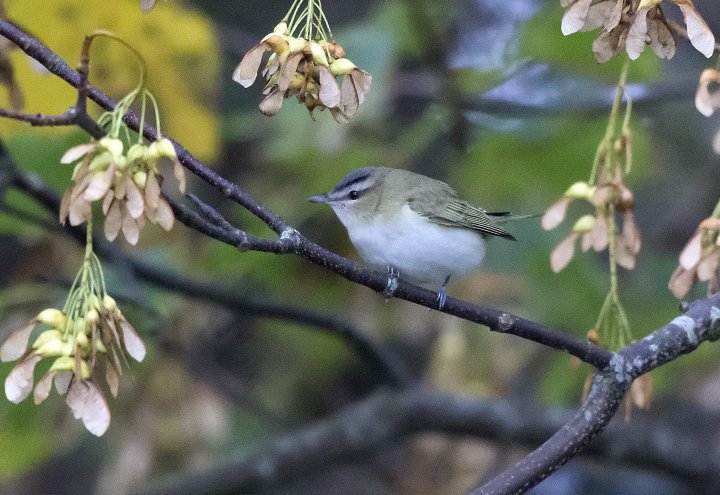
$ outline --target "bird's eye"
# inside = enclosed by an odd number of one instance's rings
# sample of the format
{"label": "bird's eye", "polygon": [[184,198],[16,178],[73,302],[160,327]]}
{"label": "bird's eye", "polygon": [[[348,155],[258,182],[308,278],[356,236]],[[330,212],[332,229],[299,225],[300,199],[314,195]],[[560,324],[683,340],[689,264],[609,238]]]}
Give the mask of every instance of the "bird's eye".
{"label": "bird's eye", "polygon": [[352,200],[356,200],[359,198],[360,194],[357,190],[351,190],[348,195],[348,197]]}

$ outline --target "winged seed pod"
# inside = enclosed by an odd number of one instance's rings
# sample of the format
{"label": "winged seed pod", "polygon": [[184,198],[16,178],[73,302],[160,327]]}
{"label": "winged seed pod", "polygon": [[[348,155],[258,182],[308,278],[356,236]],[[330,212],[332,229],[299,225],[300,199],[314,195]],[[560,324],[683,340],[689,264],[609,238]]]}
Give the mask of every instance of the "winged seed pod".
{"label": "winged seed pod", "polygon": [[[345,50],[331,39],[325,28],[329,29],[319,0],[312,0],[316,12],[311,23],[299,22],[307,12],[308,7],[296,8],[296,1],[288,13],[291,19],[282,21],[245,54],[233,73],[233,80],[245,87],[251,86],[255,81],[259,72],[265,80],[265,86],[262,92],[265,96],[258,107],[267,116],[277,115],[285,99],[295,96],[299,103],[304,104],[312,117],[315,110],[329,109],[335,120],[344,124],[353,117],[369,92],[372,79],[371,75],[359,68],[346,57]],[[264,55],[268,52],[270,56],[263,62]]]}
{"label": "winged seed pod", "polygon": [[600,63],[606,62],[622,51],[626,51],[632,60],[638,58],[648,43],[657,57],[664,59],[672,58],[676,49],[676,41],[662,9],[663,4],[675,4],[681,11],[687,30],[688,38],[693,46],[706,57],[711,57],[715,47],[715,38],[705,21],[695,8],[691,0],[603,0],[561,0],[561,5],[566,9],[561,22],[562,34],[567,35],[581,31],[590,31],[601,29],[592,46],[594,57]]}

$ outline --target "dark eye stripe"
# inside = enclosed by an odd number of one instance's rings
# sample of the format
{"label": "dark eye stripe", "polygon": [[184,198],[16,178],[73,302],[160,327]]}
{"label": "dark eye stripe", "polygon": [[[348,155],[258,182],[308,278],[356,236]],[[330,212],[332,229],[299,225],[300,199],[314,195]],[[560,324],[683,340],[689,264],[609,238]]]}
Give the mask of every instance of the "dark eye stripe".
{"label": "dark eye stripe", "polygon": [[376,173],[376,169],[372,167],[363,167],[363,168],[355,170],[346,175],[333,189],[329,195],[333,200],[337,201],[356,200],[374,185],[373,174]]}
{"label": "dark eye stripe", "polygon": [[334,189],[334,191],[339,191],[355,185],[360,183],[368,179],[370,175],[369,173],[364,173],[364,174],[354,177],[349,176],[339,183],[337,185]]}

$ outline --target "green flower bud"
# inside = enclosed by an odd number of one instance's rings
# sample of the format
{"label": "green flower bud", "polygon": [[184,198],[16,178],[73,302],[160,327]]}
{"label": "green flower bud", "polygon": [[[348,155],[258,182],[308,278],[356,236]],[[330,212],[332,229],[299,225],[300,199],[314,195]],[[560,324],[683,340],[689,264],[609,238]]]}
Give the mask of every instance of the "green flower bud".
{"label": "green flower bud", "polygon": [[85,318],[85,319],[89,325],[94,325],[99,319],[99,314],[97,310],[93,307],[86,313]]}
{"label": "green flower bud", "polygon": [[127,159],[123,154],[115,158],[115,163],[117,167],[118,170],[124,170],[130,162]]}
{"label": "green flower bud", "polygon": [[52,330],[47,330],[41,333],[36,339],[32,345],[32,349],[37,349],[47,343],[51,341],[59,341],[63,344],[62,333],[58,330],[54,329]]}
{"label": "green flower bud", "polygon": [[[75,370],[76,362],[74,357],[67,356],[63,356],[56,359],[51,366],[49,371],[66,371],[77,372],[76,368]],[[82,360],[80,362],[80,375],[82,379],[86,379],[90,378],[90,369],[86,361]]]}
{"label": "green flower bud", "polygon": [[67,356],[63,356],[56,359],[53,363],[49,369],[49,371],[74,371],[75,361],[74,357]]}
{"label": "green flower bud", "polygon": [[588,214],[584,215],[577,220],[572,229],[572,232],[577,233],[583,233],[590,232],[592,229],[596,218],[592,215]]}
{"label": "green flower bud", "polygon": [[71,178],[74,181],[76,178],[81,168],[85,165],[84,161],[80,161],[75,165]]}
{"label": "green flower bud", "polygon": [[147,161],[150,162],[155,163],[160,157],[161,156],[158,148],[157,141],[151,143],[148,147],[147,156]]}
{"label": "green flower bud", "polygon": [[149,147],[149,154],[156,159],[160,157],[167,157],[173,159],[178,158],[174,147],[172,143],[168,138],[162,138],[158,140],[151,143]]}
{"label": "green flower bud", "polygon": [[148,153],[148,148],[145,144],[137,143],[132,145],[129,149],[127,153],[126,158],[128,162],[133,163],[140,161],[145,161]]}
{"label": "green flower bud", "polygon": [[273,32],[276,34],[283,35],[287,33],[288,27],[287,22],[283,20],[274,27]]}
{"label": "green flower bud", "polygon": [[89,340],[86,334],[87,333],[81,333],[77,335],[76,334],[75,344],[81,348],[81,350],[87,350],[89,345]]}
{"label": "green flower bud", "polygon": [[88,170],[91,172],[100,172],[106,170],[109,165],[114,161],[112,154],[106,151],[99,154],[93,158],[88,166]]}
{"label": "green flower bud", "polygon": [[97,351],[101,353],[107,353],[107,348],[100,338],[96,339],[95,338],[94,344]]}
{"label": "green flower bud", "polygon": [[316,64],[321,65],[327,67],[329,66],[327,55],[325,51],[318,43],[314,41],[310,43],[310,48],[313,60]]}
{"label": "green flower bud", "polygon": [[66,321],[66,317],[64,313],[57,309],[53,308],[49,308],[40,312],[35,318],[37,322],[46,324],[56,329],[62,329],[64,326]]}
{"label": "green flower bud", "polygon": [[72,344],[59,339],[54,339],[46,342],[37,348],[34,352],[38,355],[45,357],[56,356],[72,356],[74,350]]}
{"label": "green flower bud", "polygon": [[97,310],[101,310],[101,304],[99,299],[96,294],[92,294],[88,297],[88,301],[91,307]]}
{"label": "green flower bud", "polygon": [[134,174],[133,175],[133,180],[138,187],[142,189],[144,189],[146,184],[147,178],[147,173],[143,171],[139,171]]}
{"label": "green flower bud", "polygon": [[306,39],[302,38],[288,37],[289,52],[293,53],[301,51],[308,46],[308,42]]}
{"label": "green flower bud", "polygon": [[90,368],[88,364],[85,360],[81,360],[80,363],[80,370],[81,378],[85,380],[89,379],[91,375],[91,373]]}
{"label": "green flower bud", "polygon": [[84,334],[86,329],[86,321],[84,317],[79,317],[74,321],[73,330],[73,334],[76,339],[79,334]]}
{"label": "green flower bud", "polygon": [[117,307],[116,302],[111,296],[107,295],[105,295],[103,299],[103,307],[107,310],[111,312],[115,311]]}
{"label": "green flower bud", "polygon": [[156,141],[158,144],[158,148],[162,156],[170,158],[177,158],[177,154],[175,148],[173,144],[169,139],[165,138],[161,138],[160,140]]}
{"label": "green flower bud", "polygon": [[329,67],[331,72],[335,76],[346,75],[353,71],[357,67],[353,62],[346,58],[339,58],[334,61]]}
{"label": "green flower bud", "polygon": [[589,200],[592,196],[595,190],[595,186],[591,186],[586,182],[576,182],[570,186],[564,194],[564,196],[569,198],[576,199],[584,199]]}
{"label": "green flower bud", "polygon": [[123,155],[124,146],[121,140],[116,138],[104,137],[99,140],[99,145],[104,148],[108,150],[114,158],[116,158]]}

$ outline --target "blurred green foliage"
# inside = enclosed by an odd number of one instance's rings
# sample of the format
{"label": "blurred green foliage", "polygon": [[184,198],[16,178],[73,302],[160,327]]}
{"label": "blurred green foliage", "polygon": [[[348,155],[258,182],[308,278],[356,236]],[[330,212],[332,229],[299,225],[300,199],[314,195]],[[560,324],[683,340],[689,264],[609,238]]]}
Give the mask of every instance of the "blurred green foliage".
{"label": "blurred green foliage", "polygon": [[[3,426],[0,430],[0,445],[13,448],[3,448],[0,452],[0,480],[9,479],[24,473],[29,469],[39,464],[51,453],[54,446],[50,436],[46,431],[53,426],[48,419],[52,414],[52,406],[45,410],[41,410],[30,401],[26,401],[14,407],[3,407],[0,411],[0,421]],[[4,377],[13,367],[4,363],[0,367]]]}
{"label": "blurred green foliage", "polygon": [[[507,68],[463,67],[453,71],[445,61],[429,59],[440,49],[426,31],[429,27],[448,45],[454,28],[462,24],[463,4],[453,3],[440,18],[421,8],[430,2],[378,2],[332,31],[355,63],[373,74],[373,88],[351,125],[339,126],[326,111],[311,119],[303,107],[288,99],[277,116],[267,119],[255,108],[261,97],[260,82],[245,90],[229,79],[242,54],[227,45],[250,47],[258,38],[224,22],[251,24],[255,16],[276,19],[270,12],[285,12],[284,2],[197,2],[197,9],[176,1],[160,2],[150,15],[141,15],[136,1],[63,0],[51,3],[27,0],[7,3],[8,15],[36,34],[72,66],[76,62],[84,34],[98,28],[111,29],[139,49],[147,59],[152,89],[160,99],[164,131],[323,246],[357,260],[344,230],[330,210],[306,203],[306,197],[329,190],[348,171],[369,164],[414,168],[447,180],[465,197],[489,209],[540,213],[573,182],[587,179],[597,145],[604,133],[609,106],[572,112],[537,111],[527,116],[471,115],[457,104],[478,97],[510,77],[525,62],[547,64],[564,75],[592,80],[610,94],[619,71],[620,58],[600,67],[593,61],[590,47],[594,34],[560,35],[560,5],[550,4],[517,29]],[[294,257],[239,251],[178,226],[168,235],[153,227],[146,229],[138,247],[118,246],[139,258],[192,277],[234,288],[240,293],[347,317],[374,338],[417,353],[409,357],[429,383],[444,383],[435,361],[448,364],[438,357],[460,335],[463,369],[450,370],[455,391],[503,396],[512,376],[534,376],[539,401],[576,405],[588,369],[570,367],[567,356],[501,336],[488,336],[485,329],[458,323],[399,301],[390,301]],[[218,442],[217,451],[238,449],[342,405],[370,386],[361,362],[336,337],[280,321],[240,317],[210,304],[192,302],[149,287],[111,268],[110,291],[126,295],[134,324],[161,356],[179,359],[192,351],[208,361],[223,358],[229,363],[210,381],[196,367],[211,366],[204,361],[190,363],[184,380],[196,380],[214,390],[243,390],[226,407],[232,411],[226,436]],[[580,253],[560,275],[550,271],[548,255],[582,212],[578,204],[558,229],[544,233],[535,219],[516,225],[517,244],[493,239],[484,271],[449,294],[504,309],[582,337],[594,324],[608,286],[606,253]],[[678,304],[665,287],[678,255],[658,236],[646,240],[634,272],[621,271],[621,294],[636,338],[676,316]],[[42,406],[0,404],[0,478],[11,478],[56,452],[48,418],[62,399],[55,397]],[[78,130],[34,128],[1,120],[0,131],[20,167],[37,173],[61,193],[72,171],[57,162],[65,149],[86,139]],[[61,279],[74,271],[81,255],[53,237],[48,242],[40,229],[0,213],[0,232],[4,238],[21,239],[23,251],[12,256],[30,259],[32,269],[3,274],[8,285],[51,272]],[[635,203],[670,192],[641,187],[673,166],[654,153],[657,137],[646,121],[655,115],[647,107],[637,110],[632,124],[634,164],[629,186],[638,188]],[[30,111],[59,115],[75,100],[73,91],[54,77],[36,75],[19,52],[13,58]],[[104,42],[93,49],[91,82],[116,98],[135,84],[137,73],[130,55]],[[258,220],[196,180],[188,189],[216,207],[233,223],[255,235],[272,236]],[[707,372],[718,355],[714,348],[709,347],[655,373],[657,391],[670,390],[668,383],[684,380],[690,363]],[[670,70],[647,53],[631,66],[631,82],[661,81]],[[39,267],[37,253],[49,242],[65,249],[64,257]],[[54,220],[15,192],[6,198],[8,204]],[[645,211],[637,216],[640,229],[663,221],[663,211]],[[536,355],[543,357],[541,377],[523,367]],[[133,400],[127,397],[118,424],[131,422]],[[154,373],[152,360],[139,371],[130,369],[138,382]],[[260,33],[271,31],[273,23],[252,26]],[[349,9],[362,8],[351,2],[339,2]],[[553,87],[560,94],[573,88]],[[11,368],[3,364],[1,377]]]}

